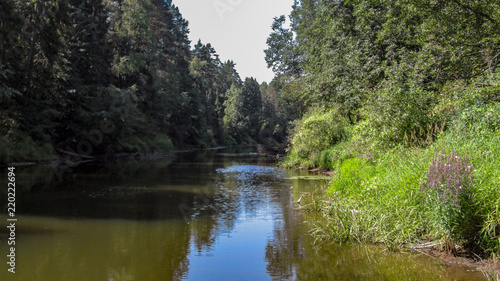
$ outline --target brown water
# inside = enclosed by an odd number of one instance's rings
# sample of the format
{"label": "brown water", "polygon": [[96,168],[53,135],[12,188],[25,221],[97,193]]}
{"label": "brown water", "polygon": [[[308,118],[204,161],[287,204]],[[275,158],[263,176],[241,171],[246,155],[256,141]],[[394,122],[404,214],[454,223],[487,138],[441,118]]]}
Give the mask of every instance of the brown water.
{"label": "brown water", "polygon": [[[392,253],[375,246],[345,245],[318,243],[308,234],[317,219],[315,214],[297,211],[296,200],[304,195],[303,202],[309,200],[326,186],[326,180],[308,178],[307,172],[278,169],[272,161],[248,155],[246,150],[226,149],[181,153],[174,159],[124,161],[112,164],[86,164],[71,168],[72,172],[60,181],[52,166],[38,166],[16,168],[16,274],[8,272],[7,218],[6,187],[1,192],[0,239],[0,280],[54,281],[105,280],[112,281],[153,280],[486,280],[482,274],[469,268],[446,264],[415,253]],[[1,169],[0,182],[6,183],[7,169]]]}

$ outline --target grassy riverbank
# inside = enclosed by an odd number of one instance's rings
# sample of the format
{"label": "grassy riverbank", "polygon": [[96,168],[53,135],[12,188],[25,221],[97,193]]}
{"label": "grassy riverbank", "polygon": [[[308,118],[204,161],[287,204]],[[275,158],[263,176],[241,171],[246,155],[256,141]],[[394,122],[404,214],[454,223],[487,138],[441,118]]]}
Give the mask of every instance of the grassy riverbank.
{"label": "grassy riverbank", "polygon": [[[352,241],[372,243],[383,243],[392,248],[415,245],[427,242],[441,243],[449,251],[464,250],[495,258],[500,252],[500,130],[500,103],[491,99],[490,92],[470,86],[467,90],[454,90],[432,110],[452,106],[454,110],[440,116],[441,122],[437,122],[423,134],[406,137],[400,143],[384,146],[377,143],[377,137],[368,138],[362,121],[355,126],[347,125],[341,129],[334,127],[329,131],[340,136],[335,145],[315,151],[310,144],[295,136],[291,153],[282,165],[290,167],[319,167],[333,170],[335,175],[328,188],[327,196],[314,206],[327,217],[327,224],[315,228],[316,235],[339,242]],[[298,131],[307,129],[307,117]],[[317,139],[312,131],[306,140]]]}

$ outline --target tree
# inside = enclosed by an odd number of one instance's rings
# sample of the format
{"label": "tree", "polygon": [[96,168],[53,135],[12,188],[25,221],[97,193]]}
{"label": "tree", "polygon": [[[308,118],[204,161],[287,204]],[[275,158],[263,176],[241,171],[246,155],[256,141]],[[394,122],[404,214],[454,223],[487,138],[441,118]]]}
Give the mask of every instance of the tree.
{"label": "tree", "polygon": [[302,70],[300,62],[301,56],[302,55],[298,47],[298,42],[295,40],[293,32],[283,26],[286,21],[285,16],[275,17],[272,26],[273,31],[269,36],[267,40],[268,48],[264,51],[267,64],[277,75],[290,75],[294,77],[300,77]]}
{"label": "tree", "polygon": [[54,139],[55,144],[64,143],[76,136],[80,137],[80,133],[88,128],[96,127],[102,117],[100,113],[95,111],[95,99],[102,95],[104,89],[110,83],[110,51],[107,36],[109,25],[107,21],[108,12],[101,0],[77,1],[68,1],[66,21],[64,27],[61,31],[61,40],[64,46],[61,56],[64,62],[63,69],[62,89],[65,94],[60,97],[60,113],[57,122],[66,124],[56,128],[57,135]]}
{"label": "tree", "polygon": [[247,78],[241,88],[233,84],[233,85],[227,93],[227,98],[225,105],[224,127],[228,135],[238,142],[247,142],[251,139],[255,140],[257,138],[261,125],[262,102],[260,88],[258,82],[253,78]]}

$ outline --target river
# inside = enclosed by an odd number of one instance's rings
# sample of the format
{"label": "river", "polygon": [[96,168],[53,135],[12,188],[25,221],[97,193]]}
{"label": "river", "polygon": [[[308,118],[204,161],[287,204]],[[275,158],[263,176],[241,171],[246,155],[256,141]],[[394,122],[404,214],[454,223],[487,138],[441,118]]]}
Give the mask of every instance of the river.
{"label": "river", "polygon": [[[301,204],[306,204],[325,189],[327,181],[303,171],[278,169],[274,161],[249,154],[249,148],[232,148],[177,153],[175,159],[137,160],[124,160],[108,164],[88,163],[73,167],[61,167],[71,172],[63,175],[51,166],[19,167],[15,169],[16,183],[15,275],[8,271],[7,257],[9,253],[7,219],[7,188],[2,189],[0,223],[0,280],[53,281],[88,281],[225,280],[486,280],[482,273],[466,267],[447,264],[417,253],[394,253],[377,246],[341,245],[317,241],[309,234],[314,225],[322,222],[317,214],[298,210],[297,200],[302,196]],[[0,176],[7,187],[7,168],[2,168]]]}

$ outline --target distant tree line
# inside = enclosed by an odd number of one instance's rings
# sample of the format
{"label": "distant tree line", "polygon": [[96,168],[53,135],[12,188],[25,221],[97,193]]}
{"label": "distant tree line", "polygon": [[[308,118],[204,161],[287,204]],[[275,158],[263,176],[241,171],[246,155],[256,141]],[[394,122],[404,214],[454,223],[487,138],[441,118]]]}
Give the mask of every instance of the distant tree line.
{"label": "distant tree line", "polygon": [[[57,154],[69,152],[79,154],[100,155],[122,153],[147,153],[166,150],[176,147],[206,147],[225,144],[260,143],[278,144],[284,141],[287,119],[281,107],[284,101],[278,96],[277,84],[259,84],[251,77],[242,81],[236,70],[234,61],[222,62],[211,45],[198,42],[191,50],[188,23],[170,0],[85,0],[36,0],[32,1],[0,0],[0,162],[51,159]],[[79,147],[82,141],[94,140],[92,149]],[[104,135],[99,128],[105,121],[108,130]]]}

